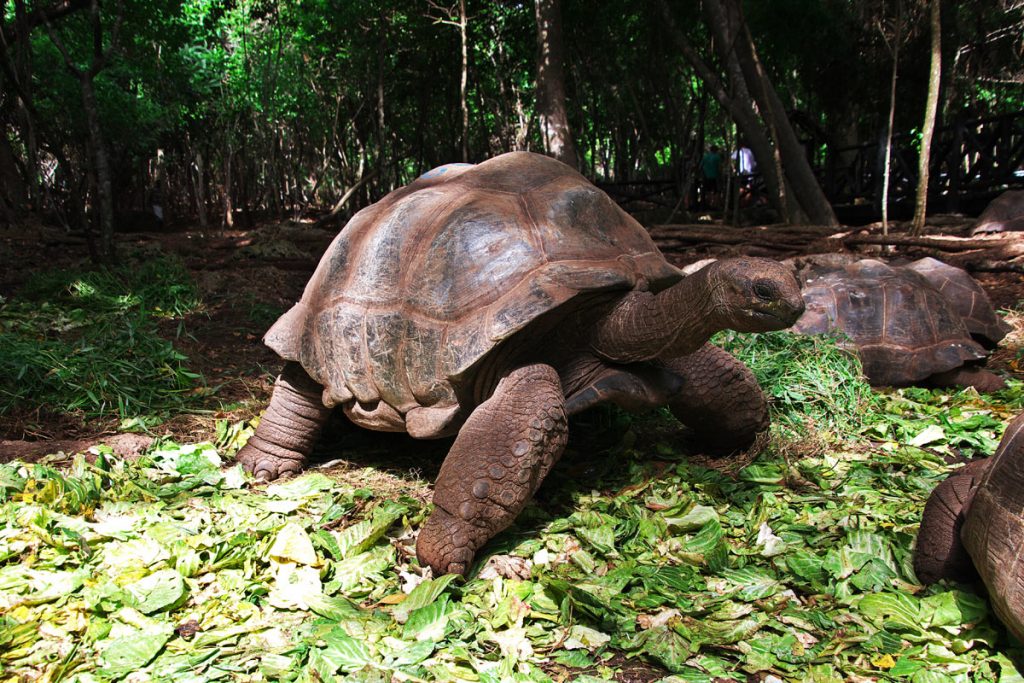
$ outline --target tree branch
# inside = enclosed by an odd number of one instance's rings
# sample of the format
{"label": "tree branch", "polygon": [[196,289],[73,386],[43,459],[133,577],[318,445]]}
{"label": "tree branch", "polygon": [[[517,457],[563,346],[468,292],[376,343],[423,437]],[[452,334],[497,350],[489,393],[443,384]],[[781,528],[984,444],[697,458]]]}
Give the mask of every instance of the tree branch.
{"label": "tree branch", "polygon": [[[51,6],[44,8],[37,8],[26,14],[26,34],[41,25],[54,22],[72,13],[85,9],[89,6],[90,0],[60,0]],[[4,43],[8,48],[20,38],[15,26],[4,25],[0,31]]]}

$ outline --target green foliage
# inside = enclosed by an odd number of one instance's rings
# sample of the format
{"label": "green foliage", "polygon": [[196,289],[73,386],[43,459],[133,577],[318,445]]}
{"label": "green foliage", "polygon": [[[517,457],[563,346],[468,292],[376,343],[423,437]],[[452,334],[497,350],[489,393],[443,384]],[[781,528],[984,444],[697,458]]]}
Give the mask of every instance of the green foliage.
{"label": "green foliage", "polygon": [[[670,448],[659,449],[656,467],[649,453],[623,443],[587,457],[615,461],[607,473],[568,477],[544,498],[560,501],[553,512],[532,504],[514,527],[489,543],[469,580],[423,577],[411,554],[410,539],[426,515],[414,482],[378,495],[317,473],[251,491],[238,465],[226,469],[214,445],[165,443],[134,463],[103,456],[94,468],[79,459],[67,474],[45,466],[0,465],[0,516],[9,522],[0,540],[1,662],[11,676],[53,676],[63,668],[93,681],[135,676],[309,680],[465,680],[502,681],[605,680],[616,678],[615,653],[643,658],[683,681],[773,676],[787,681],[892,680],[1014,680],[1019,649],[1010,644],[983,596],[964,586],[918,587],[910,562],[912,543],[925,498],[949,468],[940,460],[941,438],[913,446],[902,436],[873,450],[857,442],[787,464],[765,454],[733,476],[692,464]],[[897,407],[901,431],[946,410],[960,437],[995,439],[1001,415],[1020,403],[1019,387],[983,408],[976,395],[913,391],[893,392],[878,399],[887,411]],[[818,364],[834,352],[825,345],[806,349],[798,364]],[[219,437],[233,448],[247,426],[223,424]],[[480,572],[490,553],[495,566],[513,570]],[[870,430],[883,419],[880,414],[864,418]],[[960,419],[974,400],[975,419]]]}
{"label": "green foliage", "polygon": [[151,259],[143,263],[104,270],[81,272],[53,272],[38,276],[25,285],[20,297],[0,305],[0,413],[21,407],[44,405],[63,412],[79,411],[86,416],[116,414],[123,418],[185,409],[194,404],[199,376],[187,369],[184,356],[159,334],[157,319],[181,319],[202,306],[198,291],[180,262],[170,259]]}
{"label": "green foliage", "polygon": [[852,435],[862,426],[866,409],[873,399],[870,387],[864,378],[858,357],[838,345],[836,340],[830,337],[797,335],[787,332],[776,332],[756,335],[727,332],[717,336],[715,341],[748,365],[771,400],[772,419],[775,424],[798,434],[806,434],[809,428],[821,435]]}

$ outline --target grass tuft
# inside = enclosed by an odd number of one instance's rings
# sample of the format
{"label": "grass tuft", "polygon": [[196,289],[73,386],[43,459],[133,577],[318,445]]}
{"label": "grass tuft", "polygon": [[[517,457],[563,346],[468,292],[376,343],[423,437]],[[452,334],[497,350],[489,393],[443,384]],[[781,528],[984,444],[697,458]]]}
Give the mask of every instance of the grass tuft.
{"label": "grass tuft", "polygon": [[99,271],[45,273],[29,281],[17,297],[0,305],[0,413],[42,405],[61,412],[81,411],[85,418],[115,414],[122,418],[188,409],[201,376],[187,369],[187,358],[157,332],[157,319],[181,319],[203,306],[197,287],[182,264],[175,259],[161,258]]}
{"label": "grass tuft", "polygon": [[873,402],[871,388],[864,377],[859,359],[856,355],[839,347],[835,338],[821,336],[806,336],[783,332],[748,334],[729,332],[717,336],[714,341],[748,365],[755,375],[764,391],[772,398],[772,422],[793,435],[805,436],[812,430],[823,436],[847,436],[857,433],[864,425],[865,409]]}

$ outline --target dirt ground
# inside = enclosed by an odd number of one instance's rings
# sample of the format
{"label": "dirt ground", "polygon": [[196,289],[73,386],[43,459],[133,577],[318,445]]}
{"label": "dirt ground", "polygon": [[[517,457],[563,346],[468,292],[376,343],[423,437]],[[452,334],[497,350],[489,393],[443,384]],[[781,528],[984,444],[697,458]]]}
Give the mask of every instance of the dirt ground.
{"label": "dirt ground", "polygon": [[[320,229],[309,223],[267,223],[250,230],[177,230],[172,232],[123,234],[119,236],[119,252],[127,257],[144,258],[159,252],[180,256],[200,287],[205,303],[203,311],[187,318],[181,336],[177,322],[168,322],[164,331],[189,358],[188,368],[203,374],[213,394],[207,413],[178,415],[156,429],[157,434],[169,434],[180,440],[211,439],[217,419],[246,419],[260,412],[269,398],[272,379],[281,363],[261,342],[262,333],[301,295],[304,285],[339,227]],[[79,416],[58,414],[41,405],[35,410],[0,416],[0,449],[8,456],[34,457],[59,450],[73,452],[117,433],[117,419],[84,421]],[[0,258],[6,265],[0,272],[0,297],[16,296],[19,287],[34,273],[47,269],[76,267],[87,262],[84,241],[59,230],[40,226],[31,230],[0,232]],[[1007,317],[1016,329],[992,356],[989,364],[1000,372],[1024,378],[1024,363],[1018,357],[1024,342],[1024,312],[1017,311],[1024,301],[1024,275],[1017,272],[984,272],[975,274],[998,308],[1009,310]],[[679,267],[704,258],[758,252],[741,245],[710,244],[681,247],[677,244],[663,243],[667,258]],[[928,235],[963,235],[969,218],[944,217],[940,228],[933,228]],[[123,438],[125,454],[137,452],[149,443],[141,438]],[[920,249],[901,247],[886,255],[914,259],[922,254]],[[881,247],[866,245],[858,249],[866,256],[877,256]],[[878,228],[858,228],[868,234]],[[724,234],[733,228],[718,226]]]}

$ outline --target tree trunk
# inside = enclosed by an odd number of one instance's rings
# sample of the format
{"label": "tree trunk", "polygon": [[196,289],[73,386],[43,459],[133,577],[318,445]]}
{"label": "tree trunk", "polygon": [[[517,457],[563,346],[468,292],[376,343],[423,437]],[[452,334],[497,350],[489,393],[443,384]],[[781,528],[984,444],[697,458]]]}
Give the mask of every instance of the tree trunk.
{"label": "tree trunk", "polygon": [[112,177],[109,158],[99,119],[99,110],[93,84],[93,73],[87,72],[79,75],[83,106],[86,116],[89,135],[89,145],[92,157],[95,176],[98,210],[98,230],[99,234],[98,249],[100,259],[106,263],[113,263],[115,258],[114,237],[114,223]]}
{"label": "tree trunk", "polygon": [[[774,153],[747,95],[744,82],[735,70],[733,82],[740,91],[734,96],[730,95],[716,72],[711,69],[678,27],[666,2],[661,0],[660,7],[667,28],[677,46],[705,86],[736,123],[750,146],[757,159],[771,159]],[[774,164],[766,164],[761,170],[769,202],[788,223],[800,223],[799,216],[791,213],[793,206],[783,198],[787,195],[784,177],[780,177]],[[735,65],[735,56],[730,61]]]}
{"label": "tree trunk", "polygon": [[193,179],[194,185],[194,194],[198,218],[201,229],[206,230],[208,227],[208,223],[204,161],[201,149],[195,152],[195,164],[196,172]]}
{"label": "tree trunk", "polygon": [[462,119],[461,151],[463,163],[469,163],[469,111],[467,98],[468,76],[468,39],[467,35],[468,23],[465,0],[459,0],[459,24],[462,62],[461,67],[460,94],[460,103]]}
{"label": "tree trunk", "polygon": [[[785,113],[785,109],[760,61],[743,16],[739,0],[709,0],[703,4],[708,21],[716,36],[716,45],[721,50],[734,53],[742,73],[743,79],[773,137],[774,149],[770,156],[760,158],[762,171],[769,159],[776,165],[785,181],[780,187],[791,190],[802,211],[813,223],[833,226],[838,224],[831,206],[822,191],[803,149]],[[787,194],[782,196],[784,204],[789,198]]]}
{"label": "tree trunk", "polygon": [[545,152],[574,168],[578,167],[577,152],[568,121],[566,106],[560,0],[534,0],[538,35],[537,94],[537,109]]}
{"label": "tree trunk", "polygon": [[224,177],[223,200],[223,224],[225,228],[232,229],[234,225],[233,210],[234,212],[232,192],[232,167],[233,151],[229,142],[225,147]]}
{"label": "tree trunk", "polygon": [[7,220],[13,223],[13,215],[24,208],[27,200],[26,187],[18,167],[14,151],[5,132],[0,134],[0,206],[9,210]]}
{"label": "tree trunk", "polygon": [[915,212],[911,228],[911,235],[920,235],[924,227],[927,209],[931,144],[935,127],[941,80],[941,27],[940,0],[931,0],[931,60],[929,84],[920,144],[919,167],[919,179],[916,195]]}
{"label": "tree trunk", "polygon": [[[15,86],[18,93],[17,101],[26,150],[26,165],[27,198],[34,206],[39,207],[40,191],[39,182],[38,144],[33,115],[32,45],[29,35],[31,30],[23,0],[15,0],[15,34],[17,38],[16,57],[13,71],[17,74],[17,82]],[[5,51],[8,46],[4,44]]]}
{"label": "tree trunk", "polygon": [[891,173],[891,158],[896,99],[896,94],[902,22],[899,1],[897,1],[897,12],[896,33],[894,41],[893,60],[890,88],[890,103],[886,133],[883,168],[883,183],[881,205],[883,235],[888,235],[888,217],[889,191]]}
{"label": "tree trunk", "polygon": [[115,256],[112,175],[109,157],[102,130],[94,86],[95,78],[103,69],[109,57],[117,45],[117,38],[123,15],[120,9],[112,29],[108,47],[103,49],[103,29],[101,20],[99,0],[90,0],[89,4],[92,33],[93,52],[89,68],[84,70],[78,67],[57,32],[47,19],[46,25],[52,43],[57,47],[63,58],[68,71],[79,80],[83,106],[86,117],[89,139],[88,143],[91,159],[91,172],[94,178],[99,229],[98,258],[101,262],[113,263]]}

